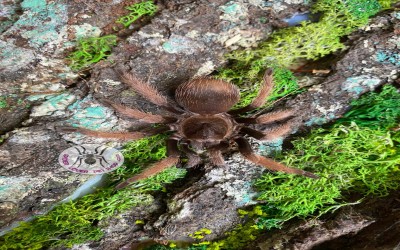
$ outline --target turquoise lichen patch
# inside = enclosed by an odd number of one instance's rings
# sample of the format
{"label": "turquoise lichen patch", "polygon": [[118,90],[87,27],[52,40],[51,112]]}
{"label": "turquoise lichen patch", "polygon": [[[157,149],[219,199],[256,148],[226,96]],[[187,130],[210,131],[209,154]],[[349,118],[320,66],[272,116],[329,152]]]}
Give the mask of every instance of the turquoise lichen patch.
{"label": "turquoise lichen patch", "polygon": [[30,46],[39,49],[44,45],[58,40],[60,31],[63,25],[66,25],[68,17],[67,14],[67,9],[66,5],[58,1],[50,3],[44,0],[24,0],[21,4],[24,13],[15,23],[13,27],[15,32],[22,31],[21,36],[27,39]]}
{"label": "turquoise lichen patch", "polygon": [[75,112],[71,118],[67,120],[68,123],[74,126],[97,130],[109,130],[116,125],[116,119],[112,119],[113,111],[108,108],[101,106],[93,106],[93,100],[91,96],[89,96],[84,99],[77,101],[68,107],[67,109]]}
{"label": "turquoise lichen patch", "polygon": [[326,123],[327,123],[327,119],[323,117],[314,117],[305,122],[306,127],[307,126],[318,125],[322,125]]}
{"label": "turquoise lichen patch", "polygon": [[266,155],[273,155],[282,151],[283,139],[284,138],[279,138],[273,141],[263,142],[259,147],[259,151]]}
{"label": "turquoise lichen patch", "polygon": [[400,66],[400,54],[385,50],[379,50],[376,54],[376,60],[381,63],[386,64],[392,64],[396,66]]}
{"label": "turquoise lichen patch", "polygon": [[17,12],[18,6],[16,2],[18,2],[16,0],[12,0],[10,1],[0,1],[0,21],[1,19],[0,26],[0,33],[4,32],[8,27],[10,27],[17,17],[18,16],[16,12]]}
{"label": "turquoise lichen patch", "polygon": [[381,83],[382,79],[374,78],[370,76],[366,75],[361,75],[359,76],[351,77],[346,79],[346,80],[343,84],[343,90],[344,90],[352,94],[357,96],[363,93],[364,92],[372,90]]}
{"label": "turquoise lichen patch", "polygon": [[241,9],[240,5],[237,5],[239,4],[232,2],[228,2],[230,3],[225,4],[227,5],[221,6],[222,11],[225,13],[233,15],[235,14],[239,14],[241,13]]}
{"label": "turquoise lichen patch", "polygon": [[223,13],[224,14],[219,17],[223,20],[231,21],[231,25],[228,27],[231,28],[237,25],[234,24],[237,23],[241,21],[242,20],[246,19],[247,13],[247,7],[245,7],[242,3],[240,4],[233,1],[230,1],[224,5],[219,8]]}
{"label": "turquoise lichen patch", "polygon": [[76,97],[73,95],[66,93],[55,96],[50,96],[49,99],[44,102],[39,106],[35,107],[32,112],[31,116],[41,116],[52,115],[57,111],[63,112],[64,109],[69,105],[75,101]]}
{"label": "turquoise lichen patch", "polygon": [[22,199],[32,187],[30,177],[26,176],[14,177],[4,176],[0,176],[0,201],[7,201],[16,202]]}

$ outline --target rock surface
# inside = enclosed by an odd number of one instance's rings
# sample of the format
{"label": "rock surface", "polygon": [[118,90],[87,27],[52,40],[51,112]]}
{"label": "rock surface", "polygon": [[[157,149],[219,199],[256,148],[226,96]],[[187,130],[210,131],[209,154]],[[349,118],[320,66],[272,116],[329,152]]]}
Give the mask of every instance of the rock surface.
{"label": "rock surface", "polygon": [[[7,8],[7,23],[0,27],[0,95],[5,98],[9,107],[0,109],[0,132],[9,136],[0,146],[0,226],[4,227],[33,215],[44,213],[53,205],[71,194],[73,190],[84,183],[89,177],[68,172],[58,165],[58,153],[74,144],[101,143],[106,140],[59,133],[53,129],[58,125],[76,125],[99,130],[127,130],[133,123],[122,119],[111,109],[102,105],[99,100],[105,98],[131,106],[138,106],[146,110],[158,111],[156,107],[147,103],[121,83],[117,71],[131,72],[141,79],[152,83],[162,92],[171,96],[177,85],[193,77],[207,75],[226,63],[223,54],[238,48],[250,48],[269,36],[272,30],[283,25],[281,20],[307,8],[302,1],[277,1],[269,5],[259,0],[217,1],[196,1],[180,0],[159,2],[160,11],[149,21],[133,25],[130,30],[117,33],[123,37],[108,60],[95,65],[86,79],[70,70],[65,59],[77,39],[111,33],[117,16],[126,14],[123,9],[130,1],[62,1],[27,0],[12,2]],[[156,197],[153,205],[144,212],[136,208],[121,215],[117,215],[102,225],[106,236],[99,242],[84,245],[90,249],[116,249],[144,239],[193,241],[189,234],[207,227],[212,232],[204,238],[210,240],[220,238],[242,221],[236,210],[255,203],[252,199],[256,194],[250,183],[264,170],[245,161],[237,154],[231,154],[226,160],[228,167],[208,169],[183,188],[168,196]],[[293,132],[307,129],[311,126],[324,124],[337,118],[348,109],[350,101],[386,82],[394,80],[399,74],[399,63],[390,59],[395,55],[399,55],[400,32],[393,27],[400,22],[393,13],[377,17],[370,27],[351,39],[349,48],[337,62],[331,75],[320,84],[311,87],[305,92],[280,105],[297,110],[297,126]],[[342,229],[349,233],[356,232],[372,223],[366,219],[347,219],[339,220],[338,230],[354,222],[353,228]],[[146,219],[147,223],[143,226],[134,225],[135,218]],[[326,230],[327,234],[334,238],[343,234]]]}

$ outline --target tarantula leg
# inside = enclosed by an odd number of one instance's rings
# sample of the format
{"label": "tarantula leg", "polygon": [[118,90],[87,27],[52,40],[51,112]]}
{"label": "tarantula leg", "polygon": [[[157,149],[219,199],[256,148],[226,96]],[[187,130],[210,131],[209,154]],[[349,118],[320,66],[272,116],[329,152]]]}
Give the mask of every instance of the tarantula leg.
{"label": "tarantula leg", "polygon": [[200,164],[202,160],[201,157],[194,152],[189,148],[188,144],[181,144],[181,150],[185,153],[188,158],[187,166],[189,167],[193,167]]}
{"label": "tarantula leg", "polygon": [[264,105],[266,101],[266,99],[271,93],[273,89],[273,71],[270,67],[269,69],[267,69],[263,77],[263,81],[260,87],[260,89],[258,95],[253,100],[250,104],[242,108],[230,111],[227,113],[234,114],[238,114],[250,111],[256,108],[258,108]]}
{"label": "tarantula leg", "polygon": [[264,114],[263,114],[257,117],[251,118],[235,118],[236,121],[240,123],[257,124],[265,124],[286,119],[294,115],[294,110],[285,110],[281,111],[271,112]]}
{"label": "tarantula leg", "polygon": [[258,165],[260,165],[270,170],[283,172],[293,174],[302,175],[311,178],[317,179],[320,178],[316,175],[310,172],[305,171],[300,169],[292,168],[286,166],[273,160],[254,153],[249,143],[246,139],[242,138],[239,138],[235,140],[238,145],[240,153],[247,159],[252,162]]}
{"label": "tarantula leg", "polygon": [[165,117],[160,115],[156,115],[149,113],[144,112],[134,108],[129,108],[119,104],[117,104],[105,99],[102,100],[102,101],[113,107],[116,111],[128,117],[137,119],[147,123],[167,123],[175,121],[177,119],[170,117]]}
{"label": "tarantula leg", "polygon": [[83,128],[70,127],[64,126],[66,127],[57,127],[57,130],[63,132],[69,132],[67,133],[75,132],[83,134],[89,136],[103,138],[113,139],[132,140],[136,140],[148,136],[148,134],[140,132],[110,132],[96,131]]}
{"label": "tarantula leg", "polygon": [[131,74],[127,73],[122,73],[121,76],[122,80],[127,84],[137,93],[154,104],[155,104],[164,108],[167,110],[177,114],[181,114],[183,112],[182,111],[172,105],[171,106],[171,101],[166,98],[168,97],[163,96],[159,91],[150,84],[148,84],[140,80],[135,76]]}
{"label": "tarantula leg", "polygon": [[212,164],[218,166],[224,166],[225,164],[224,157],[223,159],[222,152],[220,150],[216,149],[212,149],[207,152],[209,152],[209,156]]}
{"label": "tarantula leg", "polygon": [[167,168],[177,164],[179,160],[180,154],[178,147],[178,141],[173,139],[168,139],[167,142],[167,153],[168,157],[154,164],[148,168],[146,169],[141,173],[119,184],[114,188],[118,190],[124,188],[129,185],[129,184],[149,177],[161,172]]}
{"label": "tarantula leg", "polygon": [[229,143],[225,142],[222,142],[219,144],[208,148],[209,157],[212,163],[213,164],[217,166],[224,166],[225,164],[225,162],[222,154],[222,150],[225,150],[229,147]]}
{"label": "tarantula leg", "polygon": [[258,140],[266,140],[264,141],[274,140],[287,134],[291,132],[292,128],[292,124],[284,124],[272,129],[268,130],[264,132],[247,127],[243,127],[240,131]]}

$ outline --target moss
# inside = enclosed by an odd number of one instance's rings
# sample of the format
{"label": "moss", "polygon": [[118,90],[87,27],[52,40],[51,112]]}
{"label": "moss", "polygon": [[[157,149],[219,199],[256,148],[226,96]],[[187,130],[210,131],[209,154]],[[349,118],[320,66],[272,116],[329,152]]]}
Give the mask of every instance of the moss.
{"label": "moss", "polygon": [[0,109],[5,108],[9,107],[8,106],[7,102],[5,97],[0,96]]}
{"label": "moss", "polygon": [[[381,8],[379,2],[374,0],[337,0],[333,1],[329,0],[319,0],[312,7],[313,12],[322,14],[319,22],[314,23],[308,22],[303,22],[300,26],[283,29],[274,32],[268,40],[261,43],[257,49],[238,51],[233,52],[226,57],[230,60],[229,68],[221,69],[218,74],[218,77],[231,81],[238,85],[242,90],[241,96],[242,100],[237,107],[241,107],[250,103],[255,94],[257,87],[253,84],[261,82],[263,73],[267,67],[272,67],[288,71],[287,68],[297,62],[307,60],[315,60],[345,47],[340,41],[341,37],[349,34],[357,28],[362,26],[368,23],[368,18],[378,12]],[[277,86],[286,86],[288,91],[284,94],[296,93],[298,90],[297,84],[293,84],[292,81],[279,83],[277,80]],[[279,79],[280,72],[275,74],[275,78]],[[272,99],[277,98],[272,95]]]}
{"label": "moss", "polygon": [[307,137],[293,141],[294,148],[278,156],[278,160],[288,165],[316,172],[321,178],[317,180],[281,173],[265,174],[254,183],[260,192],[259,199],[268,204],[253,207],[251,211],[241,210],[237,211],[241,217],[247,217],[248,222],[243,225],[239,225],[223,239],[207,243],[207,249],[241,249],[263,232],[272,228],[280,228],[284,222],[296,217],[305,217],[313,215],[321,215],[346,205],[345,196],[350,190],[366,196],[370,195],[381,196],[387,195],[390,191],[400,187],[400,131],[387,129],[392,126],[398,124],[400,103],[398,99],[400,95],[393,86],[383,86],[382,91],[375,93],[368,93],[352,103],[352,109],[347,113],[346,118],[329,128],[316,129]]}
{"label": "moss", "polygon": [[94,63],[96,63],[103,59],[107,58],[111,53],[113,45],[114,47],[117,43],[117,37],[114,35],[108,35],[108,36],[88,38],[85,38],[78,41],[78,45],[76,51],[72,52],[68,58],[70,61],[70,65],[71,69],[77,71],[87,67]]}
{"label": "moss", "polygon": [[379,4],[381,5],[382,9],[390,9],[392,5],[393,4],[398,2],[398,0],[378,0]]}
{"label": "moss", "polygon": [[[103,234],[100,228],[96,226],[97,222],[108,218],[117,213],[125,211],[134,207],[149,204],[154,200],[148,192],[163,189],[163,185],[172,181],[185,175],[185,170],[172,167],[155,176],[139,182],[127,188],[115,192],[112,187],[105,188],[94,193],[83,197],[76,201],[66,203],[59,205],[47,214],[39,217],[31,222],[25,222],[7,234],[0,238],[0,249],[40,249],[52,246],[63,246],[70,247],[75,244],[83,243],[92,240],[99,240]],[[164,136],[158,135],[127,144],[123,152],[127,160],[125,168],[119,171],[110,178],[116,182],[119,178],[124,178],[140,171],[142,167],[150,162],[159,160],[165,156],[165,140],[161,140]]]}
{"label": "moss", "polygon": [[367,93],[361,98],[352,102],[352,109],[343,116],[343,118],[339,119],[339,123],[349,124],[351,121],[356,122],[358,126],[363,127],[376,128],[381,127],[388,128],[396,126],[399,122],[400,112],[400,94],[396,88],[390,85],[387,85],[383,87],[382,91],[378,93],[376,92]]}
{"label": "moss", "polygon": [[194,239],[202,239],[207,235],[211,234],[212,232],[211,230],[206,228],[203,228],[193,233],[188,235],[190,237]]}
{"label": "moss", "polygon": [[157,11],[157,6],[152,2],[154,1],[144,1],[146,2],[137,3],[127,7],[125,8],[131,12],[128,15],[120,17],[116,22],[121,24],[125,27],[129,27],[130,25],[141,17],[145,15],[153,16]]}

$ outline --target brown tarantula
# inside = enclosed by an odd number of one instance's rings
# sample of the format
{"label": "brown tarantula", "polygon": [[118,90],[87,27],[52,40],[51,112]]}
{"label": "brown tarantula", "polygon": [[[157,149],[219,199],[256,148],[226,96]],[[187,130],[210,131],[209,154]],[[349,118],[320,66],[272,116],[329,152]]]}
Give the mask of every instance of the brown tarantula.
{"label": "brown tarantula", "polygon": [[[248,106],[234,110],[229,111],[240,99],[239,91],[236,86],[226,81],[209,78],[199,78],[180,84],[175,93],[175,101],[169,99],[161,94],[151,85],[141,81],[131,74],[122,74],[122,80],[136,92],[149,101],[164,110],[166,114],[160,115],[152,114],[106,101],[110,105],[118,112],[127,116],[138,119],[149,124],[163,124],[166,129],[174,132],[167,140],[167,157],[151,166],[139,174],[117,185],[117,189],[122,188],[133,182],[146,178],[178,163],[182,151],[188,158],[188,165],[193,166],[202,162],[199,154],[206,153],[213,165],[224,165],[224,160],[222,156],[222,151],[227,150],[232,143],[236,143],[241,154],[250,161],[271,170],[301,175],[312,178],[318,178],[317,176],[304,170],[288,167],[265,157],[254,153],[249,143],[243,136],[247,135],[260,140],[272,140],[290,132],[291,128],[290,122],[284,123],[265,133],[246,126],[245,124],[267,124],[279,121],[283,121],[293,116],[293,111],[286,110],[267,113],[250,117],[240,117],[239,115],[263,106],[273,87],[272,69],[268,69],[265,74],[258,94]],[[90,136],[128,140],[134,140],[159,133],[161,129],[153,129],[146,132],[106,132],[94,131],[82,128],[63,128],[64,131],[81,133]]]}

